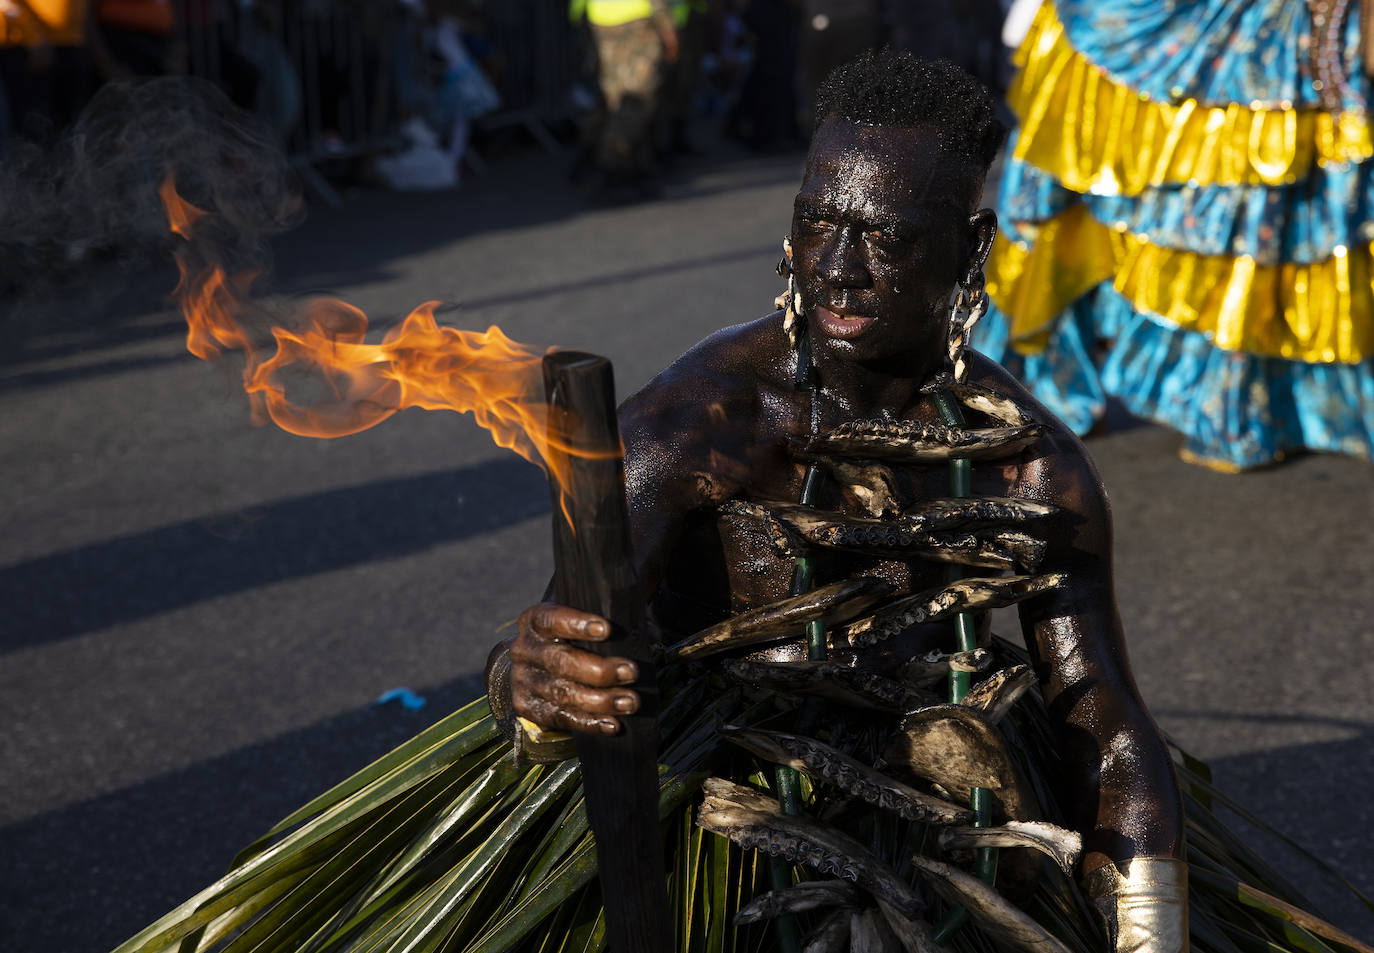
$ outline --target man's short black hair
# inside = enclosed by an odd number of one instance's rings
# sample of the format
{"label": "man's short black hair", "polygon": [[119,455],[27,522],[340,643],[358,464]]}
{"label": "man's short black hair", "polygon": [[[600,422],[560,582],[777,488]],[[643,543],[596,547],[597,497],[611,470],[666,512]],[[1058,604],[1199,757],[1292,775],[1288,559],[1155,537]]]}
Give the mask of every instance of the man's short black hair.
{"label": "man's short black hair", "polygon": [[924,60],[907,53],[886,48],[867,51],[831,72],[816,93],[815,127],[830,118],[868,124],[905,126],[930,125],[938,130],[942,146],[957,160],[969,163],[980,178],[985,173],[1007,133],[987,89],[972,76],[948,60]]}

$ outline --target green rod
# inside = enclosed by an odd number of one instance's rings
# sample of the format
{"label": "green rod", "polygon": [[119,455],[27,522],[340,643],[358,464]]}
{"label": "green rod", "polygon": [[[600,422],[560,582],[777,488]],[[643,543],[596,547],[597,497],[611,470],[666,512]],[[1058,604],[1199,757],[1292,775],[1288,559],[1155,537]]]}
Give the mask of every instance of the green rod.
{"label": "green rod", "polygon": [[[800,778],[796,769],[778,766],[775,771],[780,806],[785,814],[794,816],[802,814]],[[777,918],[777,939],[780,953],[799,953],[801,947],[800,934],[795,918],[789,915]],[[812,588],[814,568],[811,558],[804,555],[796,557],[789,592],[792,597],[803,594]],[[823,623],[816,621],[807,624],[806,629],[809,660],[825,659],[825,631]],[[771,857],[770,862],[770,878],[775,891],[792,886],[792,867],[780,857]],[[821,473],[820,467],[813,463],[808,466],[804,476],[799,503],[812,506]]]}
{"label": "green rod", "polygon": [[[971,461],[962,457],[949,462],[949,492],[954,499],[971,497]],[[958,651],[971,651],[977,648],[977,636],[972,613],[961,612],[955,618],[955,631]],[[991,791],[974,786],[971,790],[970,807],[975,815],[974,826],[989,827],[991,816]],[[965,422],[961,410],[948,394],[943,392],[935,394],[935,405],[942,422],[948,427],[963,427]],[[968,910],[961,906],[950,911],[938,926],[934,935],[936,942],[945,943],[969,918]],[[994,883],[997,869],[997,848],[981,848],[977,851],[975,867],[977,875],[988,884]],[[948,685],[948,695],[950,703],[960,703],[971,688],[971,673],[951,670]],[[960,566],[950,565],[947,575],[948,581],[954,581],[964,575]]]}
{"label": "green rod", "polygon": [[[780,806],[785,814],[794,816],[801,814],[799,776],[795,769],[777,765],[775,772]],[[801,947],[800,931],[794,916],[785,915],[776,918],[776,937],[780,953],[800,953]],[[793,885],[791,865],[781,857],[771,856],[769,865],[770,879],[774,890],[786,889]]]}
{"label": "green rod", "polygon": [[[812,588],[814,571],[812,559],[807,555],[797,556],[795,561],[793,578],[789,594],[794,597],[803,594]],[[826,632],[824,622],[820,620],[813,620],[805,625],[808,650],[808,659],[812,661],[823,661],[826,657]],[[802,505],[812,506],[821,476],[821,467],[817,464],[813,463],[808,466],[804,476],[799,501]]]}

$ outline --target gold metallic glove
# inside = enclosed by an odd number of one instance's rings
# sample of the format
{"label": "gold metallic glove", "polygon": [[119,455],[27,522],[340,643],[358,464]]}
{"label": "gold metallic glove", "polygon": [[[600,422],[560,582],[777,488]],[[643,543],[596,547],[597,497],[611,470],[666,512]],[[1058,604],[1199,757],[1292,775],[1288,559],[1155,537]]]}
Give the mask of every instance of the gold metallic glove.
{"label": "gold metallic glove", "polygon": [[1187,865],[1184,861],[1165,857],[1138,857],[1124,863],[1097,868],[1086,876],[1084,883],[1089,895],[1106,922],[1109,938],[1109,950],[1113,953],[1187,953],[1189,946],[1188,928]]}

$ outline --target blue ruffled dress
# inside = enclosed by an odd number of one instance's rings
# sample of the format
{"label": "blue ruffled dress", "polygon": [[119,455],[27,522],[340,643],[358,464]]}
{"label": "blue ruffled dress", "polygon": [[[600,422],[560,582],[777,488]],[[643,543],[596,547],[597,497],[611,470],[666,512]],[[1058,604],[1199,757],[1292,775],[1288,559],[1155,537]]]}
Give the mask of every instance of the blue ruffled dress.
{"label": "blue ruffled dress", "polygon": [[1374,293],[1371,242],[1374,238],[1374,172],[1360,51],[1357,0],[1309,4],[1299,0],[1046,0],[1017,56],[1019,71],[1008,98],[1021,123],[1011,141],[997,204],[1002,231],[987,270],[993,307],[977,334],[980,348],[1020,376],[1040,400],[1081,434],[1102,418],[1110,394],[1133,412],[1182,432],[1184,456],[1226,471],[1259,466],[1306,448],[1374,459]]}

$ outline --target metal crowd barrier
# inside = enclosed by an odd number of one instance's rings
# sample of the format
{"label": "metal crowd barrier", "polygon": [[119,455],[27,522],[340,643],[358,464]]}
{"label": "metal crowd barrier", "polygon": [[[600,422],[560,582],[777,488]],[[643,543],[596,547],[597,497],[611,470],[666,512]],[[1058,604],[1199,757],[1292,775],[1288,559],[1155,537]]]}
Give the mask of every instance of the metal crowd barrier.
{"label": "metal crowd barrier", "polygon": [[[314,189],[333,202],[337,196],[315,167],[325,161],[380,154],[405,147],[399,128],[408,108],[418,102],[417,77],[422,76],[419,16],[395,0],[184,0],[180,26],[189,72],[221,86],[236,103],[261,117],[283,140],[294,164]],[[521,126],[548,152],[560,155],[562,148],[548,127],[571,118],[575,109],[570,93],[584,69],[583,51],[576,28],[567,21],[566,5],[558,0],[499,0],[484,6],[484,38],[492,50],[493,81],[502,98],[501,107],[476,121],[479,130]]]}
{"label": "metal crowd barrier", "polygon": [[561,0],[507,0],[486,6],[487,38],[504,63],[499,76],[493,78],[502,97],[502,108],[478,121],[478,126],[485,130],[520,125],[549,153],[560,156],[563,149],[549,131],[549,126],[573,119],[578,110],[572,94],[579,81],[587,78],[588,62],[582,32],[569,21],[567,4]]}

